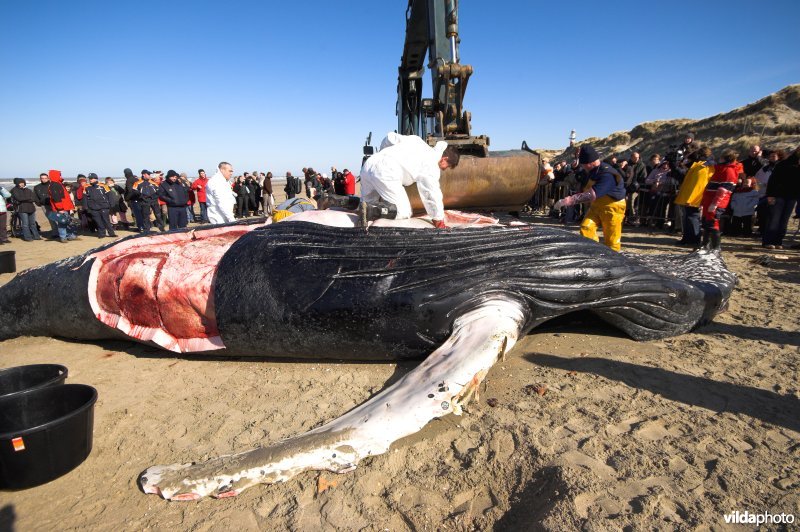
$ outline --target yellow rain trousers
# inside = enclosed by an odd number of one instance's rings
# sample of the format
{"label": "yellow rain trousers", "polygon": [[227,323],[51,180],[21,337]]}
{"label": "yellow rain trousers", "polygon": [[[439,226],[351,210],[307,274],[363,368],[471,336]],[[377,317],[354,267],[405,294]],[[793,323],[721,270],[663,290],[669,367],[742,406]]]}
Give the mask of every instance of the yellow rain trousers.
{"label": "yellow rain trousers", "polygon": [[581,225],[580,230],[581,235],[595,241],[599,241],[597,234],[598,227],[602,229],[604,237],[604,244],[608,247],[615,251],[620,251],[621,247],[622,225],[625,216],[626,206],[626,199],[616,200],[607,195],[595,200],[591,205]]}

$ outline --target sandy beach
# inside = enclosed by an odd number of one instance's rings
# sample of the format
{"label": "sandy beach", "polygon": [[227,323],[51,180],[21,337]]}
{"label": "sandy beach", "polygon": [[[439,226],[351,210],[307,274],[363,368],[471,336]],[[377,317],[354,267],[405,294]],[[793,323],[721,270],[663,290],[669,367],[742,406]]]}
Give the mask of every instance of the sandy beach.
{"label": "sandy beach", "polygon": [[[691,333],[661,341],[634,342],[586,313],[543,325],[526,337],[489,373],[478,399],[462,417],[450,416],[432,422],[419,433],[397,442],[387,454],[367,459],[352,473],[307,472],[283,484],[257,486],[232,499],[170,502],[142,493],[135,480],[150,465],[193,461],[249,449],[311,429],[350,410],[413,368],[415,364],[297,362],[273,359],[214,359],[175,355],[129,341],[82,343],[57,338],[25,337],[0,342],[0,368],[37,363],[59,363],[70,368],[67,382],[91,384],[100,392],[95,410],[94,449],[85,463],[63,477],[37,488],[0,494],[0,530],[430,530],[588,530],[651,529],[739,530],[743,527],[725,524],[724,515],[736,511],[800,514],[800,250],[787,250],[767,256],[752,239],[723,237],[723,257],[740,279],[727,311],[710,324]],[[105,241],[85,236],[71,243],[14,241],[0,251],[16,250],[17,271],[84,252]],[[675,252],[673,236],[625,228],[623,250],[638,253]],[[9,281],[14,274],[1,274],[0,285]],[[799,222],[790,221],[790,236]]]}

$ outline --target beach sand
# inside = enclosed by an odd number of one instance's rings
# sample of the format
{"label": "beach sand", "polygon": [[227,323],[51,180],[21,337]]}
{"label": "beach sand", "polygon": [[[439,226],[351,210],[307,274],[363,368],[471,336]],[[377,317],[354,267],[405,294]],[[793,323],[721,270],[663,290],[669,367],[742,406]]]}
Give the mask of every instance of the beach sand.
{"label": "beach sand", "polygon": [[[726,530],[724,514],[735,511],[791,513],[800,519],[800,332],[800,251],[784,251],[763,265],[753,240],[723,238],[724,258],[741,279],[727,310],[710,325],[676,338],[636,343],[586,313],[546,324],[525,338],[489,373],[479,399],[460,417],[450,416],[431,422],[419,433],[398,441],[387,454],[367,459],[352,473],[307,472],[283,484],[254,486],[235,498],[172,503],[141,492],[136,479],[147,466],[199,460],[241,451],[309,430],[353,408],[414,367],[414,363],[390,364],[298,362],[272,359],[205,359],[175,355],[128,341],[80,343],[62,339],[26,337],[0,342],[0,368],[35,363],[60,363],[70,368],[68,381],[97,387],[93,452],[79,468],[45,485],[17,492],[0,492],[0,530],[256,530],[297,529],[382,530],[443,529],[554,530],[665,529]],[[83,252],[102,242],[86,236],[72,243],[14,241],[0,250],[16,250],[19,270]],[[626,229],[623,241],[625,251],[646,253],[673,252],[671,237]],[[2,274],[0,285],[14,275]]]}

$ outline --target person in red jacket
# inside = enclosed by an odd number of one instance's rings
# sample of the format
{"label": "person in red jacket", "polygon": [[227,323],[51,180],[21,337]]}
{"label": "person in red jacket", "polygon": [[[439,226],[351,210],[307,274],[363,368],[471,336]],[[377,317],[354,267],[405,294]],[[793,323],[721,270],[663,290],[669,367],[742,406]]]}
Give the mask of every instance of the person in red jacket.
{"label": "person in red jacket", "polygon": [[65,212],[68,214],[76,209],[70,195],[63,184],[63,179],[61,171],[57,170],[49,170],[50,185],[49,189],[50,203],[53,211],[58,212]]}
{"label": "person in red jacket", "polygon": [[201,169],[197,171],[199,176],[191,185],[191,189],[196,192],[196,199],[200,206],[201,222],[205,224],[209,222],[207,214],[207,206],[206,185],[208,181],[205,170]]}
{"label": "person in red jacket", "polygon": [[705,189],[702,201],[702,212],[704,233],[703,238],[703,246],[713,250],[719,250],[721,244],[720,227],[719,222],[720,218],[730,203],[730,199],[740,177],[744,172],[742,164],[738,160],[738,153],[731,149],[727,149],[722,152],[721,163],[715,165],[714,172]]}
{"label": "person in red jacket", "polygon": [[356,182],[355,177],[348,169],[344,169],[343,173],[344,177],[344,191],[346,195],[355,195],[355,186]]}
{"label": "person in red jacket", "polygon": [[77,177],[77,186],[75,190],[75,197],[79,203],[82,201],[84,191],[88,186],[88,181],[85,175],[79,174]]}

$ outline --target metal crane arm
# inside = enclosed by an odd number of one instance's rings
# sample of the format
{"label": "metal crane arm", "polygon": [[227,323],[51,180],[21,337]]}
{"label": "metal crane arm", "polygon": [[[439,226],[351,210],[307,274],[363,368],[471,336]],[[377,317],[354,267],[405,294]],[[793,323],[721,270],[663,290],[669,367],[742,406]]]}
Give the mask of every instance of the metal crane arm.
{"label": "metal crane arm", "polygon": [[[403,53],[398,71],[398,98],[397,103],[398,133],[419,135],[432,145],[443,139],[456,146],[464,153],[482,156],[488,155],[489,137],[471,135],[470,113],[463,110],[464,96],[469,78],[473,71],[471,65],[462,65],[459,60],[458,49],[458,0],[409,0],[406,15],[406,33]],[[433,96],[429,99],[423,98],[422,91],[426,51],[428,56],[427,68],[431,71]]]}

